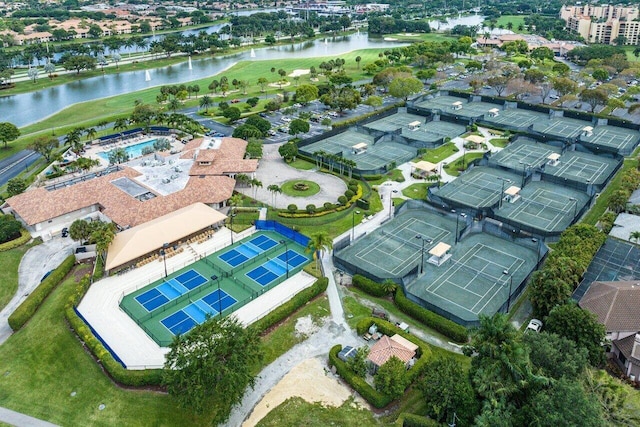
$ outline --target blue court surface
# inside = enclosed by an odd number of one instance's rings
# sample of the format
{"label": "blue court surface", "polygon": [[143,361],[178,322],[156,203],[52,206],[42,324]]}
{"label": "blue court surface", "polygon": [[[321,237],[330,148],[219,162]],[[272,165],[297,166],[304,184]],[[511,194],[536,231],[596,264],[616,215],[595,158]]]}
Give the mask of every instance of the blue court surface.
{"label": "blue court surface", "polygon": [[236,267],[270,249],[278,245],[278,242],[265,235],[260,235],[220,255],[218,257],[232,267]]}
{"label": "blue court surface", "polygon": [[145,292],[135,297],[135,300],[145,308],[149,312],[158,308],[170,301],[206,283],[207,279],[196,271],[192,269],[183,273],[178,276],[168,280]]}
{"label": "blue court surface", "polygon": [[280,277],[286,274],[288,269],[290,271],[303,264],[309,259],[293,250],[289,250],[273,259],[269,260],[245,274],[247,276],[259,284],[263,287],[269,284]]}
{"label": "blue court surface", "polygon": [[204,322],[208,316],[214,316],[218,314],[220,310],[224,310],[230,307],[238,301],[223,290],[216,290],[202,298],[192,303],[184,308],[161,320],[161,323],[175,335],[186,333],[195,326]]}

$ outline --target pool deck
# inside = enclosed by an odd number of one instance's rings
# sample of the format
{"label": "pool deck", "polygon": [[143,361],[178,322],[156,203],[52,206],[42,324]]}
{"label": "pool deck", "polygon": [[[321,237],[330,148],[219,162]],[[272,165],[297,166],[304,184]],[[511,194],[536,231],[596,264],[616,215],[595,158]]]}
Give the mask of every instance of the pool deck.
{"label": "pool deck", "polygon": [[[158,135],[150,134],[151,135],[138,136],[121,141],[119,141],[103,145],[85,145],[85,156],[100,161],[100,166],[105,167],[109,165],[108,160],[99,156],[98,153],[111,151],[115,148],[125,148],[152,140],[162,138],[168,139],[171,144],[171,151],[177,153],[183,150],[184,145],[175,139],[175,136]],[[137,159],[143,156],[137,157],[135,158]]]}
{"label": "pool deck", "polygon": [[[163,263],[153,262],[124,274],[107,277],[93,284],[79,305],[78,310],[100,336],[111,348],[129,369],[154,369],[164,367],[165,356],[169,349],[158,345],[118,306],[123,296],[150,284],[164,276]],[[251,324],[288,300],[297,293],[313,284],[317,279],[303,271],[291,277],[276,287],[237,310],[234,314],[244,325]],[[189,245],[193,250],[186,250],[175,256],[166,260],[169,274],[183,268],[204,256],[220,250],[230,244],[230,230],[223,228],[210,239],[201,244]],[[253,227],[243,232],[234,234],[234,242],[255,233]]]}

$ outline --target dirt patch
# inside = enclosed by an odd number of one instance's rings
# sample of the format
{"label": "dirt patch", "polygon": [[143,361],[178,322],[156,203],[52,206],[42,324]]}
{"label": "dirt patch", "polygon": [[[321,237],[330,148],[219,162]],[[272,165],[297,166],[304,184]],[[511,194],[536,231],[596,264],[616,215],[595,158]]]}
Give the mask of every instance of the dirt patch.
{"label": "dirt patch", "polygon": [[292,70],[294,71],[287,76],[291,77],[296,77],[308,74],[310,73],[310,69],[295,69],[297,70]]}
{"label": "dirt patch", "polygon": [[[305,360],[293,368],[277,385],[272,388],[256,406],[250,416],[241,426],[246,427],[253,427],[272,410],[290,397],[297,396],[309,402],[320,402],[326,405],[339,406],[354,394],[351,389],[338,381],[327,369],[317,357]],[[362,398],[357,397],[355,401],[358,405],[369,407]]]}
{"label": "dirt patch", "polygon": [[304,317],[298,318],[296,322],[295,329],[296,337],[301,337],[305,338],[318,331],[321,328],[315,323],[310,315]]}
{"label": "dirt patch", "polygon": [[91,274],[93,270],[93,265],[91,264],[83,264],[79,266],[73,271],[73,275],[76,282],[78,282],[86,275],[91,275]]}

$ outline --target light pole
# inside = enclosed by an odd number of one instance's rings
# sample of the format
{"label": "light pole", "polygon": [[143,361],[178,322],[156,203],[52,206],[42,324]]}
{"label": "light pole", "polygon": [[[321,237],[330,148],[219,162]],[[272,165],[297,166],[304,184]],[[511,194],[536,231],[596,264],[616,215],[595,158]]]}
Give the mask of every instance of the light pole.
{"label": "light pole", "polygon": [[392,218],[393,206],[393,194],[397,193],[399,191],[394,189],[393,191],[389,193],[390,197],[390,201],[389,203],[390,207],[389,212],[389,218]]}
{"label": "light pole", "polygon": [[503,177],[498,177],[498,179],[502,181],[501,191],[500,195],[499,206],[500,209],[502,207],[502,203],[504,196],[504,191],[505,183],[509,183],[510,185],[511,181],[509,179],[501,178]]}
{"label": "light pole", "polygon": [[234,241],[233,234],[234,234],[233,230],[233,226],[234,218],[236,215],[235,213],[230,215],[231,237],[231,245],[235,244],[234,243]]}
{"label": "light pole", "polygon": [[289,262],[288,249],[288,245],[286,241],[284,240],[280,240],[279,244],[284,244],[285,246],[286,267],[286,277],[288,280],[289,276]]}
{"label": "light pole", "polygon": [[220,281],[218,276],[216,275],[212,275],[211,278],[212,281],[217,281],[218,294],[219,316],[221,319],[222,315],[221,301],[220,288]]}
{"label": "light pole", "polygon": [[355,216],[356,214],[360,214],[360,210],[356,210],[352,212],[352,234],[351,239],[352,241],[355,240]]}
{"label": "light pole", "polygon": [[510,303],[512,288],[512,281],[513,279],[512,274],[510,274],[508,270],[504,270],[503,273],[503,275],[508,275],[509,277],[509,290],[507,304],[507,314],[509,313],[510,309]]}
{"label": "light pole", "polygon": [[573,202],[574,208],[573,219],[575,219],[577,215],[577,199],[573,197],[570,197],[569,200]]}
{"label": "light pole", "polygon": [[166,250],[168,247],[168,243],[164,243],[160,251],[160,255],[163,257],[164,269],[165,275],[165,279],[168,275],[167,271],[166,258]]}
{"label": "light pole", "polygon": [[432,243],[432,239],[426,238],[424,238],[419,234],[415,236],[416,239],[420,239],[421,241],[421,255],[420,270],[420,274],[423,274],[424,264],[424,249],[425,243],[426,241],[429,245],[430,244]]}
{"label": "light pole", "polygon": [[522,171],[522,177],[521,188],[524,188],[525,184],[526,176],[526,171],[531,165],[526,163],[522,161],[519,161],[519,164],[521,164],[523,168]]}

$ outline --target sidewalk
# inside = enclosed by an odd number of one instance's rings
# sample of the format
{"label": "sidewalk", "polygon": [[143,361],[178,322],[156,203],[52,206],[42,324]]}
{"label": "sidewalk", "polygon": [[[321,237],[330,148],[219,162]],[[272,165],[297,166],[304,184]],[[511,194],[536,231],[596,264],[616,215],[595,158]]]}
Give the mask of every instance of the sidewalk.
{"label": "sidewalk", "polygon": [[57,427],[57,425],[44,421],[1,407],[0,408],[0,421],[8,424],[13,426],[22,427]]}

